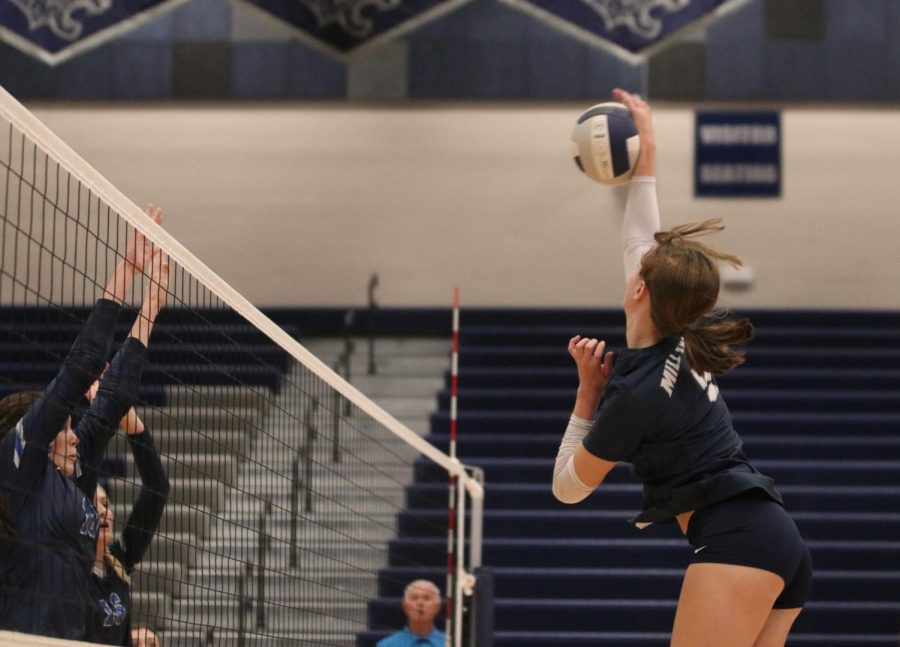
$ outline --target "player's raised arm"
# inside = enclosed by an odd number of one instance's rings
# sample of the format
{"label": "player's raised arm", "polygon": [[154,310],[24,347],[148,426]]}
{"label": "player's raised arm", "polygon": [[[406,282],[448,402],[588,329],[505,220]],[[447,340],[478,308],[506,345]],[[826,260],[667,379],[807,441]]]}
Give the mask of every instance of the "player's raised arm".
{"label": "player's raised arm", "polygon": [[640,141],[640,150],[629,189],[622,228],[623,257],[626,282],[638,271],[642,257],[655,244],[654,234],[661,229],[656,187],[655,167],[656,147],[652,113],[648,104],[638,96],[617,88],[613,94],[614,98],[628,108],[637,128]]}

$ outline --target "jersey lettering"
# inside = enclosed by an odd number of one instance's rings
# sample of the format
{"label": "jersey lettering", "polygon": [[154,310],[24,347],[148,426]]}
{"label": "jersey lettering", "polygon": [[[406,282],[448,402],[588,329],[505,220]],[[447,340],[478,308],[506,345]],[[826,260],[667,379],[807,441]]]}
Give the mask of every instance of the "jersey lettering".
{"label": "jersey lettering", "polygon": [[100,520],[95,508],[88,501],[86,497],[82,497],[82,504],[84,520],[79,534],[87,536],[93,539],[97,538]]}
{"label": "jersey lettering", "polygon": [[117,593],[112,593],[108,600],[103,599],[99,600],[101,606],[105,615],[103,623],[104,627],[120,626],[124,621],[127,614],[126,609]]}
{"label": "jersey lettering", "polygon": [[691,369],[691,373],[698,385],[705,391],[710,402],[714,402],[718,399],[719,390],[717,386],[713,381],[711,374],[705,371],[702,375]]}
{"label": "jersey lettering", "polygon": [[684,352],[685,346],[683,337],[677,346],[667,358],[664,365],[662,378],[660,385],[666,392],[671,399],[675,386],[679,373],[680,367]]}

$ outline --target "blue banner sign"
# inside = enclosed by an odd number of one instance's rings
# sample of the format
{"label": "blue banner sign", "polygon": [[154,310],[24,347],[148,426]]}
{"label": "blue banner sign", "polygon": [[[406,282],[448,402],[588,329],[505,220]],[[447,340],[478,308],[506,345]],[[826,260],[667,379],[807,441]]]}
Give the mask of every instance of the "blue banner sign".
{"label": "blue banner sign", "polygon": [[181,4],[183,0],[0,0],[0,39],[49,64],[59,63],[74,55],[92,48],[133,28],[148,18]]}
{"label": "blue banner sign", "polygon": [[365,45],[370,45],[392,39],[472,0],[244,0],[244,1],[292,26],[304,40],[323,47],[327,51],[338,54],[347,54]]}
{"label": "blue banner sign", "polygon": [[527,13],[548,24],[586,42],[608,50],[622,58],[633,60],[645,57],[676,33],[688,27],[700,27],[745,4],[748,0],[500,0]]}
{"label": "blue banner sign", "polygon": [[780,112],[697,112],[695,122],[695,195],[699,197],[777,197],[781,196],[782,182],[781,145],[782,137]]}

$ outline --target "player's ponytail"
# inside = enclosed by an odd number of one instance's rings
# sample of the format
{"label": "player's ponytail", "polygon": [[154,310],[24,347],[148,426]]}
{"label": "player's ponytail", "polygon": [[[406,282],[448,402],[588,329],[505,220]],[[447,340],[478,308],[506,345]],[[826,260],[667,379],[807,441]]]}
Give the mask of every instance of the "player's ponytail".
{"label": "player's ponytail", "polygon": [[[7,435],[25,415],[33,402],[39,399],[42,394],[38,391],[20,391],[12,394],[0,400],[0,441]],[[7,543],[15,534],[15,526],[12,513],[5,492],[0,494],[0,545]]]}
{"label": "player's ponytail", "polygon": [[108,548],[104,551],[104,558],[109,567],[113,570],[120,580],[127,584],[130,588],[132,581],[125,566],[112,554]]}
{"label": "player's ponytail", "polygon": [[742,261],[736,256],[719,251],[693,238],[720,231],[724,228],[721,218],[683,225],[654,234],[657,245],[644,256],[640,274],[649,291],[651,302],[650,312],[653,323],[663,336],[682,334],[685,339],[685,357],[694,371],[721,374],[744,362],[744,351],[732,347],[750,342],[753,330],[748,320],[734,320],[713,312],[719,294],[720,280],[716,261],[726,261],[738,268]]}
{"label": "player's ponytail", "polygon": [[728,319],[722,312],[704,318],[684,330],[685,348],[685,357],[690,367],[699,372],[708,372],[714,374],[723,374],[743,363],[746,352],[733,346],[747,344],[753,337],[753,328],[748,319]]}

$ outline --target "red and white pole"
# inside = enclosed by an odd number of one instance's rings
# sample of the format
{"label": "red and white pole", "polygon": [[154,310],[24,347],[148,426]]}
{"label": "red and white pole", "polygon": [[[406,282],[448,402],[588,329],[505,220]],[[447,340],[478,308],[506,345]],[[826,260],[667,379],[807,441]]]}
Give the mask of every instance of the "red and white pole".
{"label": "red and white pole", "polygon": [[[459,604],[455,599],[454,567],[455,561],[456,476],[451,474],[449,480],[447,560],[446,605],[446,625],[447,645],[451,644],[453,632],[454,603]],[[450,426],[449,455],[452,461],[456,459],[457,408],[458,384],[459,321],[459,289],[457,285],[454,290],[452,321],[451,387],[450,406]]]}

